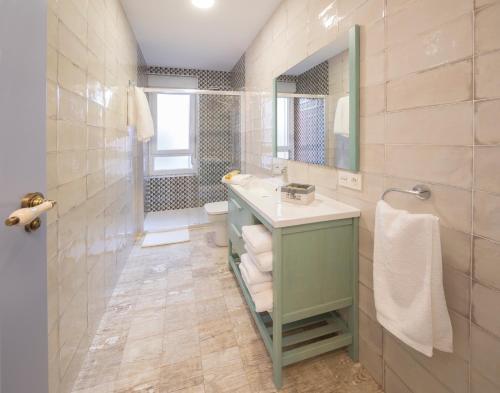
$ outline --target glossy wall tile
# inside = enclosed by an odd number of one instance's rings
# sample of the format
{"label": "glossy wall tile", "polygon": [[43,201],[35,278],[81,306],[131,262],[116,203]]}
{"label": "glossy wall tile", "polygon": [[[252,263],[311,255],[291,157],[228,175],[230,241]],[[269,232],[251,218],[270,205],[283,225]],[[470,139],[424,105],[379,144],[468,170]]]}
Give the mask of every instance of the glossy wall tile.
{"label": "glossy wall tile", "polygon": [[58,200],[57,208],[49,214],[48,243],[49,341],[50,393],[69,392],[80,368],[83,357],[96,330],[122,266],[126,259],[137,230],[137,206],[134,202],[136,189],[134,171],[137,171],[134,137],[126,128],[126,96],[129,80],[137,80],[137,50],[136,41],[118,0],[50,0],[48,10],[47,85],[47,171],[49,197]]}
{"label": "glossy wall tile", "polygon": [[[498,135],[500,44],[498,37],[500,5],[496,0],[409,0],[310,0],[304,1],[284,0],[246,52],[246,119],[244,164],[249,173],[269,173],[272,157],[271,91],[273,78],[331,41],[354,24],[361,25],[361,169],[364,179],[363,190],[358,192],[337,186],[336,171],[294,162],[288,162],[289,180],[321,184],[321,192],[361,208],[360,231],[360,260],[361,360],[388,392],[500,392],[498,376],[500,339],[494,308],[499,298],[500,278],[498,266],[500,235],[498,228],[500,205],[498,146],[500,142]],[[419,356],[380,327],[375,318],[371,277],[375,204],[386,187],[411,187],[418,182],[429,183],[434,195],[427,203],[399,195],[389,196],[390,203],[413,212],[427,212],[440,216],[447,302],[451,311],[455,335],[455,354],[440,354],[431,359]]]}

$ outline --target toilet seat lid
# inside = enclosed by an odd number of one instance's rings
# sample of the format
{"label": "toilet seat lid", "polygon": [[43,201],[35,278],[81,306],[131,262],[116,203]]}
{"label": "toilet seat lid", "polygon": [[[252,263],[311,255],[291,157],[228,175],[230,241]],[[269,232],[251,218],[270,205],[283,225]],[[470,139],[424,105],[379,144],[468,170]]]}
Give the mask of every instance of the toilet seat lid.
{"label": "toilet seat lid", "polygon": [[226,201],[217,201],[219,202],[208,203],[204,205],[205,209],[208,214],[218,215],[219,214],[227,214],[228,212],[228,202]]}

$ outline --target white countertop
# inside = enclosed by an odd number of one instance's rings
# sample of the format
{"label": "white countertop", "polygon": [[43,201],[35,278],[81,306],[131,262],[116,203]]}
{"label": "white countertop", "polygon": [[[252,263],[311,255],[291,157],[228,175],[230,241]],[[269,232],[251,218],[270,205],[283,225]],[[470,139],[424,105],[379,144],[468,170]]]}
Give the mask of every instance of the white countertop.
{"label": "white countertop", "polygon": [[246,187],[238,185],[230,185],[231,189],[240,197],[259,213],[275,228],[280,228],[284,227],[314,223],[351,218],[360,216],[360,210],[356,208],[317,193],[315,195],[315,200],[308,205],[300,205],[281,201],[280,193],[269,189],[265,190],[260,189],[256,190],[251,187]]}

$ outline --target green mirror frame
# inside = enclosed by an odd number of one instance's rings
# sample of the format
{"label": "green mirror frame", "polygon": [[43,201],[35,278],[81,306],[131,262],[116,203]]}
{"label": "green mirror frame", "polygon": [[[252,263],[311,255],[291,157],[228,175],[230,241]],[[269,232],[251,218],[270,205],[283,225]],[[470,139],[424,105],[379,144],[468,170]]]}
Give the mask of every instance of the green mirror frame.
{"label": "green mirror frame", "polygon": [[[349,151],[349,166],[337,169],[347,170],[351,172],[359,172],[360,160],[360,29],[359,25],[355,25],[348,30],[349,68]],[[273,131],[272,135],[273,151],[273,157],[277,158],[277,106],[278,84],[278,78],[274,78],[273,83],[273,93],[272,111]]]}

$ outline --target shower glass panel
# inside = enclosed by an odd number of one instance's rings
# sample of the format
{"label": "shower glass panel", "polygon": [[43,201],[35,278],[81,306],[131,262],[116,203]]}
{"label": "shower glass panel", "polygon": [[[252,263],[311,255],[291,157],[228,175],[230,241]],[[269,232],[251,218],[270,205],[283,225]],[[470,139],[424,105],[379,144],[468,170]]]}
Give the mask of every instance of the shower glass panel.
{"label": "shower glass panel", "polygon": [[149,145],[149,170],[146,174],[145,185],[145,212],[191,208],[200,207],[209,202],[227,200],[227,190],[221,182],[222,175],[235,168],[240,168],[241,159],[240,134],[241,110],[241,92],[214,92],[190,90],[150,89],[149,98],[157,133]]}
{"label": "shower glass panel", "polygon": [[239,168],[239,141],[240,125],[239,121],[240,103],[240,97],[236,95],[221,95],[201,94],[199,98],[200,103],[198,156],[199,160],[199,207],[206,203],[227,200],[226,186],[221,183],[221,177],[233,168]]}

